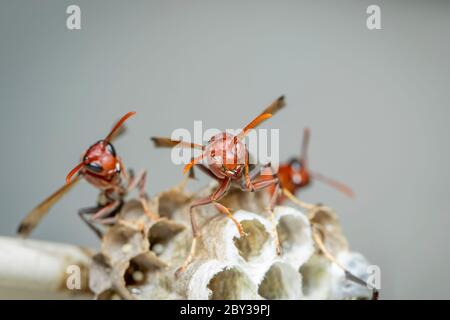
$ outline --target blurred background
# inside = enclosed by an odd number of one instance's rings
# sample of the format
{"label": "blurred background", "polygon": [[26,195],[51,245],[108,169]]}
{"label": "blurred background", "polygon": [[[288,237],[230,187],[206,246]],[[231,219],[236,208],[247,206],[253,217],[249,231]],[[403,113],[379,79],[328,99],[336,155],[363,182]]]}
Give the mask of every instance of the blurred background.
{"label": "blurred background", "polygon": [[[450,96],[450,1],[152,1],[72,0],[10,1],[0,0],[0,105],[1,189],[0,235],[13,236],[19,222],[28,211],[64,183],[65,176],[88,146],[106,135],[115,120],[127,111],[134,110],[139,114],[128,122],[128,134],[114,144],[127,167],[149,170],[148,190],[151,195],[174,185],[182,179],[182,168],[171,163],[169,150],[155,150],[149,141],[151,135],[170,135],[175,128],[193,129],[193,120],[203,120],[203,128],[241,128],[281,93],[286,95],[288,107],[265,124],[263,128],[280,128],[281,161],[299,154],[302,130],[306,126],[311,127],[310,162],[313,169],[349,184],[357,192],[354,201],[318,182],[298,195],[305,201],[326,203],[337,210],[353,250],[360,252],[381,268],[382,299],[450,298],[449,250],[450,200],[449,104]],[[97,239],[78,217],[77,209],[95,204],[97,191],[84,181],[56,206],[33,234],[35,238],[97,247]],[[81,7],[81,30],[68,30],[66,9],[71,3]],[[368,30],[366,9],[372,3],[381,7],[381,30]],[[203,176],[192,188],[199,188],[208,180]]]}

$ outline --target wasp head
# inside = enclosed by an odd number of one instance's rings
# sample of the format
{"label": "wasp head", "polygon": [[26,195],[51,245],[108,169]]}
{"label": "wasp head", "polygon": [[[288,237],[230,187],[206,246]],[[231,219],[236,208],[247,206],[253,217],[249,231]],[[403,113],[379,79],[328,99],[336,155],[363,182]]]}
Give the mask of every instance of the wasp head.
{"label": "wasp head", "polygon": [[240,178],[245,167],[247,155],[247,150],[245,144],[235,136],[227,133],[221,133],[212,137],[205,149],[205,155],[209,168],[213,174],[219,178],[229,178],[236,179]]}

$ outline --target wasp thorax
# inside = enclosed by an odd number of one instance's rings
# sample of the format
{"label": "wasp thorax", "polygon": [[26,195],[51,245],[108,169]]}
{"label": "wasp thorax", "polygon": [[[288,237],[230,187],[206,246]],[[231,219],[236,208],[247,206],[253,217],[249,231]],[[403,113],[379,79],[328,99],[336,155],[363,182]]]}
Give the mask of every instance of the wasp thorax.
{"label": "wasp thorax", "polygon": [[227,133],[221,133],[212,137],[205,150],[206,160],[210,169],[216,177],[223,178],[227,177],[234,178],[239,178],[245,166],[247,150],[245,144],[235,136]]}

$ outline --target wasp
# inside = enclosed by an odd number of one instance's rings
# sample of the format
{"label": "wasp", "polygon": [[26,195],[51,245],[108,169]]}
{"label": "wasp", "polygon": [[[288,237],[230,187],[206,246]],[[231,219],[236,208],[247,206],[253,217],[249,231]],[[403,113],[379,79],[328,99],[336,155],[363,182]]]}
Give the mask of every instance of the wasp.
{"label": "wasp", "polygon": [[141,171],[136,177],[131,169],[128,174],[121,159],[117,154],[115,148],[111,142],[124,131],[123,124],[126,120],[135,114],[135,112],[128,112],[115,124],[107,136],[103,139],[98,141],[89,147],[83,154],[79,163],[67,175],[65,184],[36,207],[23,219],[19,226],[17,231],[19,235],[25,237],[29,235],[53,206],[79,182],[83,179],[92,185],[100,191],[97,206],[88,208],[80,209],[78,213],[81,218],[95,233],[101,239],[102,233],[95,224],[108,225],[114,224],[117,220],[117,214],[123,205],[125,196],[133,189],[138,188],[140,201],[146,214],[153,219],[157,219],[157,216],[150,211],[147,204],[148,200],[145,192],[146,176],[146,171]]}
{"label": "wasp", "polygon": [[[344,184],[317,172],[312,171],[309,166],[308,155],[308,149],[311,132],[309,128],[305,128],[303,134],[301,149],[299,157],[293,157],[288,162],[280,164],[277,175],[280,181],[280,184],[283,189],[287,189],[290,193],[295,195],[298,191],[309,187],[313,181],[320,181],[334,188],[351,198],[354,198],[354,193],[351,188]],[[277,198],[277,204],[280,204],[286,200],[284,194]],[[273,187],[268,190],[271,194],[276,191]]]}
{"label": "wasp", "polygon": [[[192,159],[184,168],[184,173],[188,173],[195,166],[210,177],[218,182],[218,187],[210,196],[192,201],[190,208],[190,219],[193,235],[193,239],[190,252],[184,263],[177,271],[178,275],[183,272],[192,259],[195,254],[196,246],[200,233],[196,220],[194,208],[205,205],[212,204],[222,213],[224,214],[234,222],[241,236],[246,235],[242,226],[233,216],[230,209],[219,203],[219,200],[225,196],[232,185],[237,187],[246,192],[252,192],[268,188],[272,186],[277,190],[279,184],[279,180],[275,173],[267,176],[268,178],[260,179],[262,170],[256,166],[257,170],[250,170],[249,157],[249,152],[247,147],[243,140],[250,131],[262,123],[270,118],[278,111],[285,106],[284,96],[281,96],[267,107],[267,108],[249,123],[236,135],[224,132],[217,134],[210,138],[206,145],[201,145],[193,143],[161,137],[151,137],[156,147],[181,147],[201,150],[201,155]],[[274,192],[270,200],[269,209],[272,213],[276,202],[277,192]],[[279,241],[276,239],[278,251],[280,250]]]}

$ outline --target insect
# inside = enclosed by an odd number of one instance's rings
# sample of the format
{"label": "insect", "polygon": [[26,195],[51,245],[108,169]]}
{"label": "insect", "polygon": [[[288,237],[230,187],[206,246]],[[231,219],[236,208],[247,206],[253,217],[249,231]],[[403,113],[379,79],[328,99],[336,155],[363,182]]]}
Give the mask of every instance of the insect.
{"label": "insect", "polygon": [[[269,179],[259,180],[261,171],[259,169],[250,171],[249,158],[249,152],[244,142],[242,141],[249,131],[268,119],[285,105],[284,97],[282,96],[271,104],[260,114],[248,124],[244,128],[238,135],[234,135],[223,132],[212,137],[206,145],[202,145],[176,140],[172,140],[169,138],[151,137],[156,147],[173,147],[177,146],[202,150],[202,155],[192,159],[191,162],[184,167],[184,173],[188,172],[195,166],[212,178],[218,182],[219,186],[210,196],[192,201],[190,208],[190,217],[193,234],[193,239],[190,252],[183,264],[177,271],[178,275],[183,272],[192,259],[195,254],[196,246],[200,233],[197,224],[194,209],[195,207],[213,204],[220,212],[224,214],[234,222],[241,236],[245,235],[242,225],[233,216],[230,210],[218,202],[227,192],[232,184],[244,191],[251,192],[267,188],[273,185],[277,190],[279,181],[276,175],[271,175]],[[269,207],[272,212],[276,202],[277,192],[274,192]],[[278,249],[280,243],[276,239]]]}
{"label": "insect", "polygon": [[[280,180],[280,184],[283,189],[287,189],[290,193],[295,194],[300,190],[309,186],[310,186],[312,181],[321,181],[333,187],[344,194],[350,197],[354,197],[353,191],[347,186],[333,179],[327,177],[319,173],[311,171],[308,160],[308,148],[310,137],[310,130],[306,127],[304,131],[300,154],[299,158],[294,157],[286,163],[280,164],[278,174]],[[287,199],[283,194],[277,201],[280,204]],[[272,186],[269,190],[270,193],[276,192]]]}
{"label": "insect", "polygon": [[153,219],[157,219],[156,215],[150,212],[147,205],[147,197],[144,190],[146,181],[146,171],[142,171],[136,177],[131,170],[127,173],[121,159],[116,153],[115,148],[110,142],[124,131],[122,124],[129,118],[135,114],[135,112],[128,112],[116,123],[110,132],[104,139],[100,140],[89,147],[84,153],[79,164],[76,165],[69,173],[66,178],[66,184],[60,188],[31,211],[22,221],[18,228],[17,233],[25,237],[28,236],[48,212],[53,205],[57,202],[83,178],[89,183],[100,190],[97,206],[79,210],[79,215],[84,222],[101,238],[103,233],[94,225],[97,223],[104,225],[114,224],[117,219],[117,215],[124,202],[124,198],[133,188],[139,188],[139,198],[143,206],[145,213]]}

